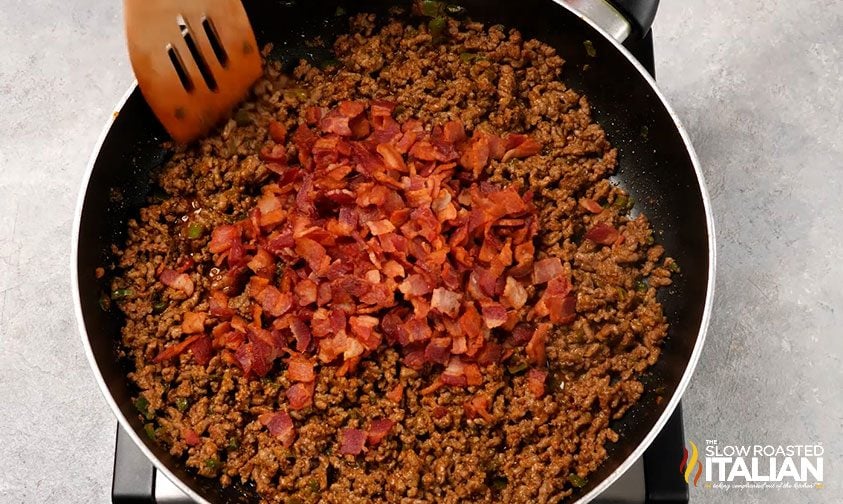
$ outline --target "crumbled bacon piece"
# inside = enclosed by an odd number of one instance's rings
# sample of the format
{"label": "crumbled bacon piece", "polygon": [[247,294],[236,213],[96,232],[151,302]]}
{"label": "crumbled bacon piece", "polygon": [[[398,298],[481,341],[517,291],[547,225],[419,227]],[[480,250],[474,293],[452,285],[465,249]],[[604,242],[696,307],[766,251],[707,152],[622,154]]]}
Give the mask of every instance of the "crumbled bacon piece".
{"label": "crumbled bacon piece", "polygon": [[357,455],[361,453],[365,450],[365,443],[368,437],[366,432],[362,430],[354,428],[345,428],[341,430],[340,454],[344,454]]}
{"label": "crumbled bacon piece", "polygon": [[209,251],[215,254],[224,252],[230,249],[235,242],[240,240],[241,236],[241,231],[239,227],[235,225],[222,225],[217,227],[212,231],[211,240],[209,243]]}
{"label": "crumbled bacon piece", "polygon": [[284,447],[289,448],[293,443],[295,439],[295,428],[291,417],[285,410],[274,414],[270,413],[260,415],[259,420],[262,425],[266,426],[272,436],[279,440]]}
{"label": "crumbled bacon piece", "polygon": [[592,213],[597,214],[601,213],[603,209],[601,205],[592,199],[586,198],[581,198],[579,201],[579,205],[584,209]]}
{"label": "crumbled bacon piece", "polygon": [[308,407],[312,405],[313,383],[296,383],[286,390],[286,396],[290,403],[290,408],[294,410],[300,410]]}
{"label": "crumbled bacon piece", "polygon": [[548,334],[550,330],[550,324],[542,323],[535,330],[526,346],[526,353],[531,364],[538,366],[544,366],[546,362],[546,349],[545,347]]}
{"label": "crumbled bacon piece", "polygon": [[189,348],[197,364],[204,366],[208,364],[212,356],[213,351],[211,338],[204,335],[192,343]]}
{"label": "crumbled bacon piece", "polygon": [[228,297],[221,291],[212,291],[210,295],[209,304],[209,311],[212,316],[224,319],[230,319],[235,315],[235,311],[229,307],[228,303],[229,301]]}
{"label": "crumbled bacon piece", "polygon": [[167,347],[153,359],[153,362],[162,362],[173,358],[179,355],[185,351],[196,341],[203,336],[198,334],[194,334],[183,341],[179,343],[173,344]]}
{"label": "crumbled bacon piece", "polygon": [[458,315],[460,306],[461,296],[460,294],[444,288],[437,288],[433,290],[430,308],[438,310],[441,313],[454,318]]}
{"label": "crumbled bacon piece", "polygon": [[204,323],[207,317],[207,314],[203,312],[197,312],[189,311],[184,313],[181,328],[183,333],[188,334],[200,333],[204,331]]}
{"label": "crumbled bacon piece", "polygon": [[504,306],[495,302],[488,301],[481,303],[481,310],[484,322],[487,328],[491,329],[503,325],[507,319],[507,312]]}
{"label": "crumbled bacon piece", "polygon": [[502,162],[506,162],[514,158],[525,158],[536,154],[541,151],[541,145],[535,140],[525,135],[514,134],[507,136],[505,148],[507,149],[502,159]]}
{"label": "crumbled bacon piece", "polygon": [[472,419],[482,417],[486,422],[490,422],[494,419],[489,411],[490,404],[490,400],[485,394],[479,394],[467,400],[464,404],[464,409],[467,418]]}
{"label": "crumbled bacon piece", "polygon": [[387,399],[395,403],[400,403],[403,396],[403,384],[399,383],[389,391],[386,394]]}
{"label": "crumbled bacon piece", "polygon": [[384,439],[395,424],[395,422],[389,419],[384,418],[372,420],[367,433],[367,441],[370,446],[376,446]]}
{"label": "crumbled bacon piece", "polygon": [[531,368],[527,373],[527,385],[528,389],[535,398],[541,398],[545,393],[545,382],[548,374],[547,371],[536,368]]}
{"label": "crumbled bacon piece", "polygon": [[545,283],[558,276],[563,274],[564,270],[561,261],[558,257],[550,257],[534,263],[533,279],[533,283],[537,285]]}
{"label": "crumbled bacon piece", "polygon": [[289,359],[287,363],[287,376],[291,381],[302,382],[312,382],[315,380],[314,365],[309,359],[298,353],[294,353]]}
{"label": "crumbled bacon piece", "polygon": [[595,225],[585,233],[585,238],[595,242],[596,243],[604,245],[611,245],[615,243],[620,236],[620,233],[612,225],[602,222]]}
{"label": "crumbled bacon piece", "polygon": [[201,443],[201,440],[197,433],[192,429],[188,427],[184,427],[182,430],[182,434],[185,442],[188,446],[196,446]]}
{"label": "crumbled bacon piece", "polygon": [[274,120],[270,120],[269,124],[268,129],[269,134],[273,141],[279,144],[283,144],[286,139],[287,131],[284,125]]}
{"label": "crumbled bacon piece", "polygon": [[525,305],[528,298],[527,289],[511,276],[507,278],[503,293],[503,299],[510,308],[519,309]]}
{"label": "crumbled bacon piece", "polygon": [[186,295],[191,296],[194,291],[194,284],[190,277],[185,273],[179,273],[171,269],[165,269],[159,276],[160,281],[165,285],[174,289],[182,291]]}

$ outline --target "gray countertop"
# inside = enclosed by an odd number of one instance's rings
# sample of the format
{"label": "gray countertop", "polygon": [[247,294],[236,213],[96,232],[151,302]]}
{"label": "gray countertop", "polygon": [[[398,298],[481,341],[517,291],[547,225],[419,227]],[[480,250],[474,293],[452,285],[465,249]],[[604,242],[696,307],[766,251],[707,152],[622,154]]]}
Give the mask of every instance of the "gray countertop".
{"label": "gray countertop", "polygon": [[[737,444],[823,443],[825,488],[813,490],[740,490],[692,488],[692,502],[843,502],[843,396],[840,391],[843,380],[843,272],[838,259],[843,256],[843,2],[836,0],[781,0],[729,2],[714,0],[665,0],[656,22],[656,63],[660,85],[686,125],[698,151],[712,197],[718,232],[718,274],[714,312],[705,350],[684,402],[687,437],[701,445],[707,438]],[[133,80],[125,53],[119,2],[0,0],[0,293],[0,502],[108,502],[115,422],[99,392],[84,357],[73,314],[69,278],[70,231],[76,199],[87,159],[113,106]]]}

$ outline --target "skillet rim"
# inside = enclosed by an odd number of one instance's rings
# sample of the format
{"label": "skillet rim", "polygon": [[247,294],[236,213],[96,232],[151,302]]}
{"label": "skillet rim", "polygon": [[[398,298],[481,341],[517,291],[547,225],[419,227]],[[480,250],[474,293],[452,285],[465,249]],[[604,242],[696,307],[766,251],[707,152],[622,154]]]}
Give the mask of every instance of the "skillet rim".
{"label": "skillet rim", "polygon": [[[579,504],[587,503],[604,491],[616,481],[641,457],[674,412],[692,377],[701,355],[710,321],[715,289],[716,269],[716,243],[713,211],[700,163],[687,131],[676,113],[649,73],[625,46],[576,9],[560,0],[552,0],[556,5],[569,11],[614,46],[633,66],[648,85],[658,100],[668,113],[681,137],[695,173],[705,215],[708,251],[708,267],[704,307],[694,347],[681,378],[671,398],[659,418],[652,425],[646,436],[618,467],[590,491],[572,503]],[[162,462],[149,449],[121,411],[107,385],[96,361],[85,324],[79,289],[79,273],[78,269],[79,237],[82,215],[91,177],[102,147],[117,117],[130,97],[138,87],[135,79],[125,94],[121,97],[101,132],[90,157],[83,175],[75,209],[71,238],[70,270],[75,318],[87,360],[102,394],[118,421],[136,445],[158,470],[193,500],[200,504],[211,504],[179,478]]]}

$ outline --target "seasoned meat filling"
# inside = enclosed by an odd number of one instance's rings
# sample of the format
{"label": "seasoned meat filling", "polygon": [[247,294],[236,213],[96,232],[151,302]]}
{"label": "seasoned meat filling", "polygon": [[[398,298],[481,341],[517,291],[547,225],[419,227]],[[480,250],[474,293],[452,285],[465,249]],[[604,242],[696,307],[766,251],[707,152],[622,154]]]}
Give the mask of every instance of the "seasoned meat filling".
{"label": "seasoned meat filling", "polygon": [[606,457],[605,445],[619,438],[609,426],[646,392],[639,378],[657,359],[668,327],[655,294],[678,268],[656,243],[646,216],[629,217],[630,197],[609,182],[618,155],[591,116],[589,101],[559,80],[564,61],[551,47],[508,29],[452,20],[415,26],[394,20],[377,26],[373,16],[358,15],[334,44],[336,64],[317,67],[302,61],[289,76],[270,60],[251,97],[215,135],[176,151],[155,178],[162,191],[130,222],[127,242],[117,247],[111,294],[125,316],[120,351],[134,366],[129,378],[140,389],[135,403],[150,435],[202,476],[254,486],[264,502],[559,502],[581,485]]}

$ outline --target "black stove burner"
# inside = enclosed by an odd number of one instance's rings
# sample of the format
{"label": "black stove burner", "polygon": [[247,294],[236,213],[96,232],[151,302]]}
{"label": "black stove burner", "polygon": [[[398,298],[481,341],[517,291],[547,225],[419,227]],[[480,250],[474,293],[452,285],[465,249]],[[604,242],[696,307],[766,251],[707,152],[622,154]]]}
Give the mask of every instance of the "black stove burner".
{"label": "black stove burner", "polygon": [[[689,500],[688,487],[679,475],[678,462],[681,458],[684,445],[684,434],[681,409],[680,405],[642,457],[619,479],[608,489],[592,502],[596,504],[687,504]],[[124,431],[118,425],[112,492],[112,503],[117,504],[147,503],[152,504],[193,504],[192,500],[184,494],[164,476],[160,474]],[[655,76],[652,32],[642,39],[627,43],[626,46],[650,73]]]}

